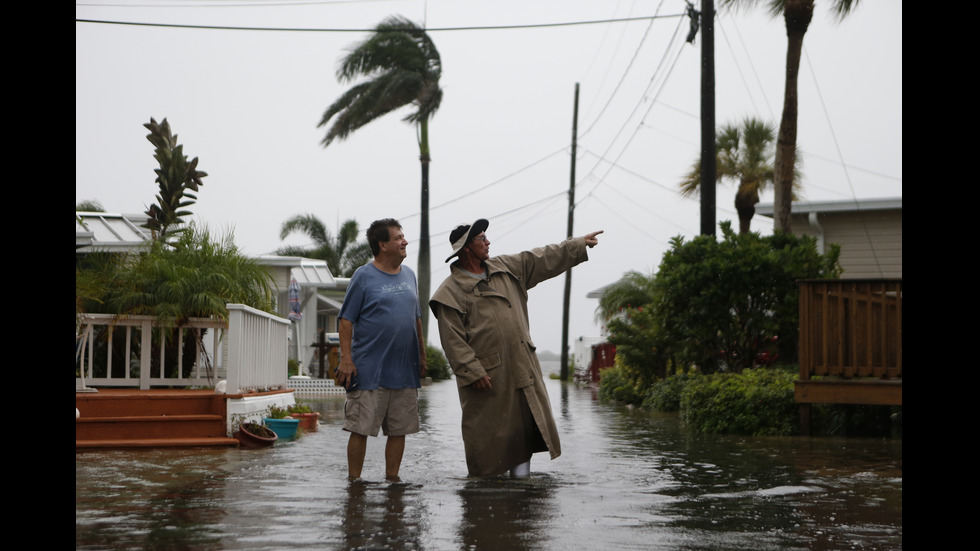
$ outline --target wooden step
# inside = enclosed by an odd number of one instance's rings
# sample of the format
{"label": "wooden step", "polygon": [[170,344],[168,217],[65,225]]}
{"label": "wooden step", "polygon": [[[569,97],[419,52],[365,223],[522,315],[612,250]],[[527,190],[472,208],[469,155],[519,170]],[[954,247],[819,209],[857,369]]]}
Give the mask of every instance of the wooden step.
{"label": "wooden step", "polygon": [[226,397],[206,390],[166,389],[141,390],[131,389],[102,389],[92,393],[76,393],[76,406],[79,416],[76,420],[76,449],[221,446],[238,446],[238,440],[228,437],[226,422]]}
{"label": "wooden step", "polygon": [[110,449],[143,448],[199,447],[236,447],[240,444],[235,438],[221,437],[212,437],[208,438],[176,438],[154,439],[96,440],[76,440],[76,451],[81,450]]}
{"label": "wooden step", "polygon": [[108,417],[81,417],[76,420],[76,440],[103,439],[147,439],[184,437],[189,438],[224,436],[226,431],[224,416],[213,414],[202,415],[192,414],[190,415],[128,416]]}

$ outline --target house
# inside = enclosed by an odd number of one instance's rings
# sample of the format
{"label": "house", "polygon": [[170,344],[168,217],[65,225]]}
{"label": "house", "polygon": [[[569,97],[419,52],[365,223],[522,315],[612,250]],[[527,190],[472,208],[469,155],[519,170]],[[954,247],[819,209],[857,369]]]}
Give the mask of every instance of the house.
{"label": "house", "polygon": [[[196,331],[201,341],[196,358],[184,363],[185,353],[176,354],[174,374],[163,371],[165,347],[159,345],[160,355],[151,354],[155,325],[150,316],[126,316],[119,318],[102,314],[78,314],[82,330],[76,336],[76,449],[128,447],[203,446],[238,445],[232,435],[240,422],[260,419],[271,406],[284,407],[296,402],[292,395],[297,386],[316,393],[343,391],[328,380],[286,380],[285,359],[299,359],[302,367],[311,366],[318,329],[333,324],[349,280],[334,278],[323,260],[267,255],[254,259],[270,273],[276,300],[276,316],[241,304],[228,304],[229,320],[224,323],[208,318],[192,318],[176,332],[177,350],[183,350],[187,333]],[[100,251],[125,253],[139,250],[153,238],[143,226],[147,216],[93,212],[76,212],[76,257]],[[92,382],[95,326],[104,327],[103,354],[95,389],[87,386],[86,381]],[[330,291],[332,296],[320,297],[320,290]]]}
{"label": "house", "polygon": [[[828,244],[838,244],[841,250],[840,263],[844,270],[841,279],[886,278],[902,278],[902,198],[810,202],[793,202],[792,207],[791,221],[793,233],[817,237],[818,252],[824,253]],[[755,212],[762,216],[773,217],[773,204],[758,204]]]}
{"label": "house", "polygon": [[[260,265],[265,266],[271,276],[276,295],[276,314],[287,319],[291,310],[289,292],[290,283],[295,280],[300,290],[301,315],[295,317],[293,329],[290,333],[290,359],[297,359],[306,373],[316,365],[316,349],[311,346],[317,341],[317,334],[320,329],[330,334],[337,331],[337,317],[350,278],[334,278],[325,261],[291,256],[261,255],[253,259]],[[119,252],[133,251],[149,242],[152,238],[149,230],[142,227],[148,217],[144,214],[130,214],[95,212],[76,212],[76,255],[98,251]]]}

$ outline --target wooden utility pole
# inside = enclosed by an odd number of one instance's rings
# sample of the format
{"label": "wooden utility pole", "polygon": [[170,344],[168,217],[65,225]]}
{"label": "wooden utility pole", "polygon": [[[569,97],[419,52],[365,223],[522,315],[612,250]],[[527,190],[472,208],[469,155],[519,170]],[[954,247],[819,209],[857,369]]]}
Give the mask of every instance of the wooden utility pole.
{"label": "wooden utility pole", "polygon": [[701,91],[701,180],[700,184],[701,210],[701,235],[715,235],[717,162],[715,139],[715,101],[714,44],[713,27],[714,13],[713,0],[702,0],[701,22],[702,38]]}
{"label": "wooden utility pole", "polygon": [[[570,181],[567,229],[566,237],[573,237],[574,202],[575,196],[577,130],[577,125],[579,94],[579,83],[575,83],[575,88],[573,114]],[[563,305],[563,317],[560,368],[560,381],[568,381],[568,362],[569,356],[568,345],[569,319],[571,284],[572,268],[565,272],[565,281]]]}

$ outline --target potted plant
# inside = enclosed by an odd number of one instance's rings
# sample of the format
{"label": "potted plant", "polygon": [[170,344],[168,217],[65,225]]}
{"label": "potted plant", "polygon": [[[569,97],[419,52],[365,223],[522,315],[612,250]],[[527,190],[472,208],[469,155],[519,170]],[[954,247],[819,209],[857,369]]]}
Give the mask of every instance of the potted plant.
{"label": "potted plant", "polygon": [[292,404],[287,409],[290,416],[300,420],[299,427],[305,431],[318,431],[320,412],[313,412],[309,405],[305,404]]}
{"label": "potted plant", "polygon": [[239,430],[234,433],[234,437],[239,441],[240,447],[248,449],[252,449],[268,447],[272,446],[278,439],[278,435],[273,431],[267,427],[255,422],[242,422],[239,426]]}
{"label": "potted plant", "polygon": [[290,439],[295,436],[299,425],[300,420],[290,417],[287,409],[274,405],[269,406],[267,417],[262,419],[266,426],[273,430],[281,439]]}

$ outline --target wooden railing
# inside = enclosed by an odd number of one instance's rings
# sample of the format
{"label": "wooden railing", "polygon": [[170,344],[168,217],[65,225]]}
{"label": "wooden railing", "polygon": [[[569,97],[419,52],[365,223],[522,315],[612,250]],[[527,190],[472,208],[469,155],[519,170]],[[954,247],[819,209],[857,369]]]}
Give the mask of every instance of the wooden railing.
{"label": "wooden railing", "polygon": [[902,359],[902,279],[862,280],[806,280],[800,284],[800,379],[796,385],[796,400],[801,403],[839,403],[901,405]]}
{"label": "wooden railing", "polygon": [[152,316],[116,316],[109,314],[84,314],[80,316],[81,330],[76,343],[76,388],[104,387],[137,387],[144,390],[153,387],[214,387],[218,379],[227,379],[226,393],[234,394],[250,390],[285,388],[287,376],[287,341],[288,321],[244,305],[228,304],[229,321],[194,317],[178,329],[165,325],[158,325]]}

